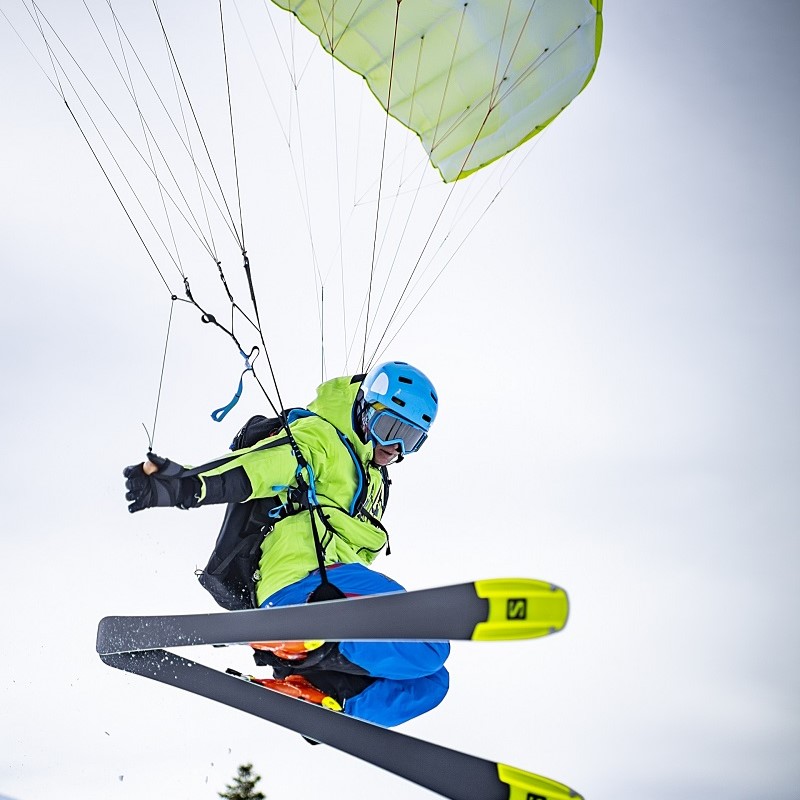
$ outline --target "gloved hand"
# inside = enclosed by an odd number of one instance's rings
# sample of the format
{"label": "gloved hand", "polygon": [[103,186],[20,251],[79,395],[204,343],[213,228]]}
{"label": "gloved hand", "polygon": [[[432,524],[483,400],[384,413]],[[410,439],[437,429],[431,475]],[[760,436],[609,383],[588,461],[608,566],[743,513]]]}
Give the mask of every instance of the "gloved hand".
{"label": "gloved hand", "polygon": [[148,463],[129,466],[124,469],[123,474],[126,479],[126,500],[131,501],[127,509],[132,513],[146,508],[176,506],[185,509],[197,505],[197,494],[199,490],[199,480],[195,477],[180,477],[186,470],[180,465],[152,453],[148,453]]}

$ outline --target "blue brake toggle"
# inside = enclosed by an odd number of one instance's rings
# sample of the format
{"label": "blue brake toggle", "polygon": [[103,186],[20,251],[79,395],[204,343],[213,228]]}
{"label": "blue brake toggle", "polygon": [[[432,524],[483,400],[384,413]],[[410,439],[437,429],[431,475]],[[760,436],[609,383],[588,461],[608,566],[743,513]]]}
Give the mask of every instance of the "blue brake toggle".
{"label": "blue brake toggle", "polygon": [[240,354],[243,358],[245,363],[245,368],[241,374],[239,381],[238,387],[233,397],[228,404],[211,412],[212,419],[216,422],[221,422],[233,407],[238,403],[243,391],[243,380],[246,373],[253,370],[249,355],[240,350]]}

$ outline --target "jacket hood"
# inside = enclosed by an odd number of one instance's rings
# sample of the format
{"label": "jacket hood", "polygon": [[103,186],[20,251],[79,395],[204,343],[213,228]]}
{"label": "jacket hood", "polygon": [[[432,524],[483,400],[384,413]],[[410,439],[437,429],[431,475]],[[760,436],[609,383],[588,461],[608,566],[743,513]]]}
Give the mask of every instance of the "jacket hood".
{"label": "jacket hood", "polygon": [[332,424],[345,435],[362,461],[367,462],[373,457],[373,443],[364,444],[354,430],[353,419],[353,408],[363,379],[363,375],[338,377],[325,382],[318,386],[316,398],[308,405],[308,409],[322,417]]}

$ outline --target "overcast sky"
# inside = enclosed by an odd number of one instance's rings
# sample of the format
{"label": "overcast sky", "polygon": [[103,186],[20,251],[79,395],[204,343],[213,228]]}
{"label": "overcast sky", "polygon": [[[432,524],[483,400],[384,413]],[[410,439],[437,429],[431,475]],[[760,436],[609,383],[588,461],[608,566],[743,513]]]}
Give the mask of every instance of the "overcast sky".
{"label": "overcast sky", "polygon": [[[800,353],[798,107],[800,11],[796,3],[699,0],[660,4],[608,0],[600,65],[589,87],[546,131],[386,355],[415,362],[436,381],[442,410],[426,448],[396,469],[389,513],[393,555],[377,565],[410,589],[516,574],[553,581],[568,589],[572,605],[569,626],[557,636],[533,642],[454,645],[450,694],[439,708],[401,730],[563,781],[593,800],[631,797],[796,798],[800,774],[800,591]],[[269,800],[317,797],[422,800],[433,795],[379,770],[246,715],[102,665],[93,649],[97,622],[105,615],[213,611],[213,604],[194,579],[215,538],[220,510],[126,512],[120,470],[143,457],[152,420],[171,301],[62,103],[5,20],[0,18],[0,162],[2,438],[5,454],[0,472],[5,557],[0,675],[0,792],[16,800],[172,798],[213,799],[244,761],[253,761]],[[207,414],[232,396],[242,365],[237,352],[182,307],[174,321],[155,451],[188,464],[221,454],[241,422],[264,406],[251,383],[240,406],[219,426]],[[295,185],[277,186],[283,155],[265,167],[263,213],[252,226],[250,251],[285,405],[305,405],[319,380],[319,356],[291,318],[292,304],[267,270],[308,259],[301,217],[291,204]],[[196,654],[207,663],[249,671],[251,662],[244,649]],[[199,29],[218,12],[185,2],[162,3]],[[89,24],[79,2],[61,5],[66,33],[78,39]],[[188,70],[217,70],[212,44],[198,46]],[[24,28],[23,6],[2,0],[3,12]]]}

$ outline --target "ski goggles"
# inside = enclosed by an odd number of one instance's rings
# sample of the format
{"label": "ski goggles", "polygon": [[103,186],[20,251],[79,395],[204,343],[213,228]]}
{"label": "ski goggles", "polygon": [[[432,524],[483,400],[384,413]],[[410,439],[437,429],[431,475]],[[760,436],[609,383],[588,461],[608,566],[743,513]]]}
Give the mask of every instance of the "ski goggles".
{"label": "ski goggles", "polygon": [[372,407],[367,420],[367,429],[373,440],[382,445],[387,446],[399,443],[402,455],[416,452],[427,438],[427,432],[415,425],[402,419],[387,409],[379,410]]}

